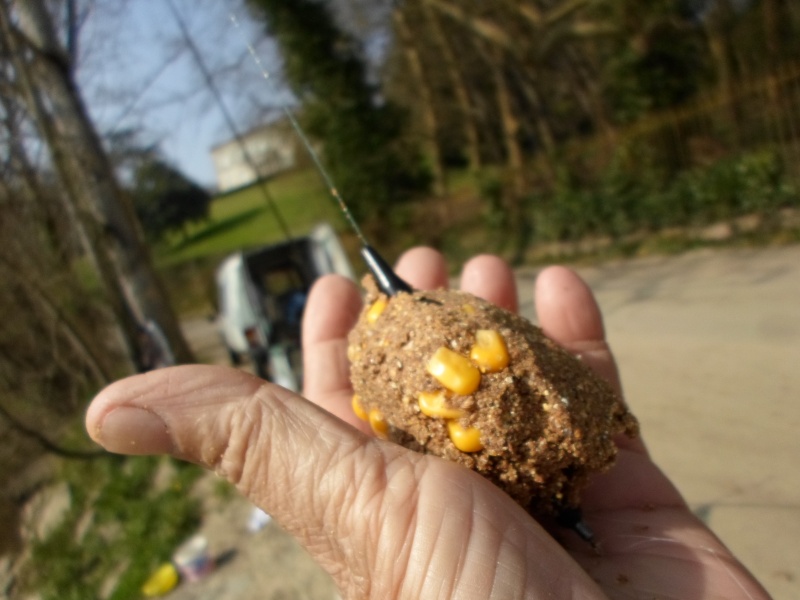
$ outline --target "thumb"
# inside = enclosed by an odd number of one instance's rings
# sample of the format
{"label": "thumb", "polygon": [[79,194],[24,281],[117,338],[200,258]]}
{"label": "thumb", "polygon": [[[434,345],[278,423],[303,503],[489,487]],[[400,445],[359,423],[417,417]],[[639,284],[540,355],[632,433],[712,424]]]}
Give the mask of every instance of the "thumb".
{"label": "thumb", "polygon": [[[290,533],[296,536],[325,568],[326,557],[344,557],[346,549],[337,547],[338,527],[348,527],[346,520],[352,509],[376,493],[373,485],[386,478],[378,473],[399,449],[366,436],[298,395],[240,371],[221,367],[197,366],[180,366],[131,377],[110,385],[93,400],[86,417],[87,430],[93,439],[111,452],[127,454],[166,454],[204,466],[233,483],[242,493],[267,511]],[[360,567],[356,559],[349,567],[357,571]],[[352,482],[368,482],[357,488]]]}
{"label": "thumb", "polygon": [[[243,472],[252,445],[258,441],[260,452],[268,452],[260,461],[276,459],[288,450],[298,450],[299,441],[306,449],[313,431],[314,445],[352,451],[347,445],[357,445],[362,442],[351,429],[336,419],[332,419],[301,397],[283,388],[241,371],[220,367],[191,365],[159,370],[121,380],[107,387],[93,401],[86,415],[87,430],[92,438],[111,452],[127,454],[152,454],[165,453],[200,464],[241,485],[249,483],[251,474]],[[259,434],[266,425],[275,434],[262,440]]]}

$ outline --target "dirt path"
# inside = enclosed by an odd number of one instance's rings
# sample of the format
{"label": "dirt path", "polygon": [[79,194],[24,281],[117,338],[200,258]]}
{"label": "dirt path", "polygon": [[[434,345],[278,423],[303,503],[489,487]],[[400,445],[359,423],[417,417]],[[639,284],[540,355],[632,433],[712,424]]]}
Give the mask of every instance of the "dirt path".
{"label": "dirt path", "polygon": [[[800,283],[800,247],[757,250],[697,251],[677,257],[637,259],[579,270],[595,290],[606,317],[606,328],[619,362],[628,401],[640,419],[651,453],[678,485],[691,505],[762,581],[777,600],[800,599],[800,471],[796,467],[800,449]],[[256,536],[243,533],[248,505],[236,502],[238,513],[209,515],[208,522],[221,523],[208,536],[221,552],[226,544],[240,550],[230,563],[204,582],[186,585],[170,596],[181,600],[271,598],[332,598],[332,587],[302,588],[306,581],[325,582],[301,551],[272,524]],[[531,317],[532,307],[528,291],[536,272],[528,269],[518,272],[524,312]],[[225,543],[212,538],[225,534]]]}
{"label": "dirt path", "polygon": [[[800,473],[796,466],[800,452],[800,282],[800,246],[777,249],[693,252],[682,256],[626,261],[580,271],[595,291],[606,316],[606,328],[617,357],[628,402],[640,420],[647,444],[659,465],[672,477],[694,509],[754,572],[777,599],[800,598]],[[532,281],[532,272],[522,274],[523,287]]]}
{"label": "dirt path", "polygon": [[338,591],[330,578],[291,537],[271,522],[258,532],[247,531],[247,522],[254,507],[239,496],[206,514],[202,531],[209,541],[209,548],[213,557],[226,557],[217,569],[200,581],[182,584],[168,596],[169,600],[341,600]]}

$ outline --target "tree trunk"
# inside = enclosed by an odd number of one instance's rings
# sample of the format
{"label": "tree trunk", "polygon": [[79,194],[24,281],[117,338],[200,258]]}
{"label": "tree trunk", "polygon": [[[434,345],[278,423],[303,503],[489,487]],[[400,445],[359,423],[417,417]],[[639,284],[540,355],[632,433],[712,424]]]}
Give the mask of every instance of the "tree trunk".
{"label": "tree trunk", "polygon": [[36,280],[26,276],[30,271],[20,269],[5,257],[0,257],[0,266],[5,273],[5,278],[15,279],[30,303],[37,308],[36,312],[40,314],[42,318],[52,319],[57,325],[61,334],[69,346],[71,351],[81,358],[91,372],[95,382],[100,385],[106,385],[112,381],[112,377],[90,340],[85,339],[81,333],[59,308],[56,302]]}
{"label": "tree trunk", "polygon": [[597,78],[593,76],[585,59],[574,48],[569,47],[565,48],[565,59],[570,66],[573,74],[573,89],[579,101],[592,119],[598,132],[605,136],[610,142],[614,142],[616,138],[616,131],[599,88]]}
{"label": "tree trunk", "polygon": [[766,47],[768,64],[772,67],[778,65],[781,59],[781,16],[782,10],[780,0],[762,0],[762,10],[766,43]]}
{"label": "tree trunk", "polygon": [[557,177],[555,164],[557,151],[555,134],[554,134],[540,93],[536,86],[536,80],[535,73],[528,73],[521,82],[522,91],[531,107],[533,109],[531,117],[533,119],[539,142],[541,145],[545,162],[550,176],[553,180]]}
{"label": "tree trunk", "polygon": [[437,16],[430,8],[428,4],[423,1],[421,5],[421,9],[431,30],[436,44],[441,50],[445,70],[450,81],[462,115],[464,136],[467,144],[467,153],[470,169],[477,172],[482,166],[482,162],[479,133],[470,98],[461,70],[453,52],[450,42],[444,32]]}
{"label": "tree trunk", "polygon": [[768,100],[773,113],[773,118],[779,121],[781,110],[780,90],[777,79],[777,73],[781,60],[781,4],[779,0],[762,0],[762,6],[767,58],[767,90]]}
{"label": "tree trunk", "polygon": [[431,90],[427,82],[421,59],[415,44],[414,37],[400,8],[396,8],[393,12],[393,20],[412,76],[419,91],[420,108],[426,133],[424,146],[431,161],[433,180],[433,191],[436,196],[444,196],[446,189],[446,181],[442,155],[438,141],[438,131],[439,127]]}
{"label": "tree trunk", "polygon": [[494,64],[491,69],[494,81],[497,106],[499,111],[505,146],[507,163],[511,176],[512,187],[515,195],[522,196],[526,191],[526,179],[524,169],[524,156],[519,137],[520,124],[514,112],[511,92],[508,87],[502,50],[490,49],[490,54]]}
{"label": "tree trunk", "polygon": [[710,53],[715,67],[719,97],[722,104],[725,108],[731,126],[732,142],[734,146],[739,147],[741,140],[741,117],[739,112],[731,49],[731,43],[728,36],[727,25],[732,10],[727,0],[718,0],[713,14],[706,19],[706,34]]}
{"label": "tree trunk", "polygon": [[178,362],[192,362],[192,355],[182,335],[176,318],[163,287],[155,274],[130,200],[117,183],[113,169],[89,118],[66,59],[66,54],[53,48],[53,29],[41,0],[29,0],[17,4],[21,25],[26,27],[24,34],[14,28],[7,4],[0,1],[0,24],[11,51],[19,87],[28,106],[51,153],[54,166],[86,232],[113,310],[123,332],[131,362],[138,366],[140,357],[139,326],[151,318],[162,329]]}
{"label": "tree trunk", "polygon": [[513,50],[515,46],[514,42],[511,37],[499,26],[484,18],[474,17],[462,8],[445,0],[423,0],[429,6],[455,20],[481,38],[508,50]]}
{"label": "tree trunk", "polygon": [[11,414],[12,413],[0,404],[0,416],[9,423],[10,426],[16,433],[34,440],[43,447],[45,451],[63,458],[68,459],[88,460],[103,457],[108,457],[109,455],[106,451],[102,450],[85,451],[79,450],[75,450],[63,447],[53,442],[36,428],[28,426]]}

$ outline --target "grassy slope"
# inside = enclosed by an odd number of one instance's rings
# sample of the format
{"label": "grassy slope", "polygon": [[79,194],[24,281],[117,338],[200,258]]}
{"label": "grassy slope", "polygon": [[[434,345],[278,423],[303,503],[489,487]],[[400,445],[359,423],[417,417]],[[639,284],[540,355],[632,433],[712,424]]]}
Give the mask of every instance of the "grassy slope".
{"label": "grassy slope", "polygon": [[[284,239],[285,235],[261,187],[253,186],[215,198],[211,206],[210,220],[189,226],[184,234],[175,234],[156,250],[157,261],[160,266],[176,265],[190,260],[209,257],[217,258],[241,249],[255,247]],[[293,236],[304,235],[317,223],[328,220],[337,230],[342,223],[338,210],[322,185],[317,175],[312,170],[300,170],[276,178],[265,184],[269,195],[273,198],[278,209]]]}
{"label": "grassy slope", "polygon": [[259,186],[252,186],[219,196],[212,201],[209,220],[188,226],[184,233],[173,235],[154,249],[155,260],[178,313],[184,316],[206,315],[213,312],[214,272],[221,260],[230,253],[285,240],[286,236],[266,196],[272,198],[292,237],[305,235],[319,222],[328,222],[338,231],[346,230],[343,218],[314,171],[308,168],[277,177],[266,184],[266,192]]}

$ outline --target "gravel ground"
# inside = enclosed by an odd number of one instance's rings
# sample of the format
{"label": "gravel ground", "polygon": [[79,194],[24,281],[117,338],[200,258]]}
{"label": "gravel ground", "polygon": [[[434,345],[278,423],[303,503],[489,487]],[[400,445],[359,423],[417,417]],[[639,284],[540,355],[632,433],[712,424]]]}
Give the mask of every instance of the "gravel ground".
{"label": "gravel ground", "polygon": [[[340,596],[332,580],[289,535],[284,532],[272,521],[255,533],[247,531],[247,523],[254,506],[237,495],[231,502],[221,503],[207,512],[201,532],[208,538],[211,555],[222,563],[201,581],[182,584],[168,596],[169,600],[339,600]],[[213,480],[216,476],[208,475],[208,481]]]}

